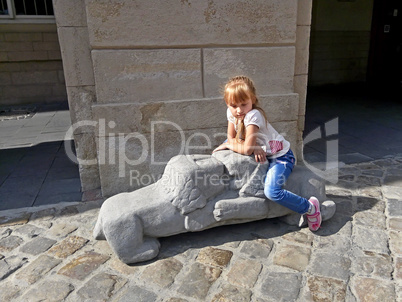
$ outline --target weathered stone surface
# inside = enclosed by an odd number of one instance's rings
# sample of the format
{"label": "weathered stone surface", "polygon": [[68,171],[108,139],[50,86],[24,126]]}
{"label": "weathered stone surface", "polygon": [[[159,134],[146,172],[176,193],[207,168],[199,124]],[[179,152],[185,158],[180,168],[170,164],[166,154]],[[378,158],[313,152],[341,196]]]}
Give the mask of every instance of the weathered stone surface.
{"label": "weathered stone surface", "polygon": [[378,199],[376,200],[381,200],[383,197],[381,189],[381,187],[367,187],[363,188],[360,188],[358,191],[359,196],[365,196],[371,198]]}
{"label": "weathered stone surface", "polygon": [[238,259],[233,263],[229,272],[227,276],[229,282],[236,286],[240,286],[246,288],[252,288],[257,280],[258,277],[262,269],[262,265],[258,262],[253,260],[243,259]]}
{"label": "weathered stone surface", "polygon": [[359,185],[364,187],[368,186],[372,186],[376,187],[380,186],[381,182],[380,178],[371,176],[363,175],[359,176],[358,176],[356,181]]}
{"label": "weathered stone surface", "polygon": [[352,291],[359,301],[375,302],[377,301],[392,302],[396,301],[395,289],[392,283],[381,280],[369,278],[359,277],[355,277],[353,281]]}
{"label": "weathered stone surface", "polygon": [[380,230],[371,228],[369,229],[359,225],[355,225],[353,232],[353,236],[352,236],[354,244],[363,250],[371,251],[379,253],[387,254],[389,253],[388,244],[388,237],[385,231]]}
{"label": "weathered stone surface", "polygon": [[100,273],[91,278],[81,289],[77,291],[77,295],[84,301],[106,301],[126,283],[126,281],[118,276],[105,273]]}
{"label": "weathered stone surface", "polygon": [[230,285],[226,284],[222,286],[221,291],[212,298],[211,302],[228,302],[232,301],[241,302],[246,302],[250,301],[252,292],[249,290],[237,287]]}
{"label": "weathered stone surface", "polygon": [[157,297],[158,296],[154,293],[150,291],[135,285],[128,287],[128,288],[124,293],[114,300],[114,301],[123,302],[132,302],[134,297],[139,301],[147,302],[151,302],[156,301]]}
{"label": "weathered stone surface", "polygon": [[209,247],[202,249],[199,253],[197,259],[197,261],[206,265],[219,267],[222,268],[228,265],[229,262],[233,254],[233,252],[226,250],[219,249],[210,247]]}
{"label": "weathered stone surface", "polygon": [[78,228],[76,225],[70,224],[59,223],[51,228],[48,234],[52,237],[61,238],[65,237],[66,236],[74,231]]}
{"label": "weathered stone surface", "polygon": [[53,255],[58,258],[66,258],[74,253],[85,245],[88,241],[87,239],[81,237],[75,236],[69,236],[69,237],[65,239],[59,244],[51,248],[48,252],[51,255]]}
{"label": "weathered stone surface", "polygon": [[188,302],[187,300],[180,298],[169,298],[165,301],[168,302]]}
{"label": "weathered stone surface", "polygon": [[[69,101],[69,106],[72,126],[79,126],[75,123],[86,121],[93,121],[92,110],[92,105],[96,103],[96,97],[95,86],[73,86],[71,87],[66,87]],[[80,125],[74,132],[75,134],[93,132],[93,127],[89,124],[85,125]]]}
{"label": "weathered stone surface", "polygon": [[386,254],[378,254],[373,252],[365,251],[359,251],[355,258],[352,262],[352,268],[353,272],[367,275],[375,277],[378,277],[386,279],[391,277],[391,274],[393,270],[392,264],[392,260],[390,256]]}
{"label": "weathered stone surface", "polygon": [[44,229],[36,227],[37,226],[30,225],[26,224],[28,225],[25,225],[16,229],[15,232],[19,234],[24,235],[30,238],[36,237],[44,231]]}
{"label": "weathered stone surface", "polygon": [[92,252],[88,252],[74,259],[58,271],[58,274],[64,275],[71,278],[81,280],[85,279],[85,277],[92,273],[95,270],[102,264],[106,262],[109,258],[111,257]]}
{"label": "weathered stone surface", "polygon": [[297,242],[298,243],[302,243],[311,246],[313,242],[314,236],[310,231],[303,230],[299,230],[301,231],[293,232],[289,233],[284,235],[283,238],[289,241]]}
{"label": "weathered stone surface", "polygon": [[[186,130],[198,130],[205,128],[205,124],[215,127],[227,127],[227,121],[222,119],[222,116],[226,116],[226,111],[227,107],[222,99],[190,99],[192,100],[169,101],[152,102],[151,104],[143,103],[96,105],[92,107],[94,118],[98,120],[97,129],[102,129],[100,135],[107,136],[111,133],[130,133],[134,132],[149,133],[156,130],[161,131],[169,125],[175,126],[171,129],[175,131]],[[190,120],[182,118],[184,116],[193,116]],[[212,110],[217,114],[209,114]]]}
{"label": "weathered stone surface", "polygon": [[92,56],[94,61],[97,102],[102,104],[109,103],[146,102],[160,100],[171,100],[194,99],[202,98],[201,61],[201,55],[200,50],[194,49],[156,49],[154,50],[112,50],[92,51]]}
{"label": "weathered stone surface", "polygon": [[32,284],[36,282],[62,261],[46,255],[41,255],[31,263],[17,273],[16,278],[28,284]]}
{"label": "weathered stone surface", "polygon": [[249,256],[250,258],[255,259],[267,259],[272,249],[273,245],[274,244],[272,240],[266,239],[256,239],[256,240],[244,242],[240,251],[240,252],[245,254]]}
{"label": "weathered stone surface", "polygon": [[[210,45],[226,45],[230,44],[241,45],[268,43],[293,43],[295,39],[295,32],[297,13],[297,2],[292,0],[275,1],[271,0],[267,1],[260,0],[251,2],[235,1],[205,1],[163,3],[154,0],[145,2],[120,2],[116,1],[102,2],[92,0],[87,3],[88,23],[91,45],[96,48],[101,47],[148,47],[165,45],[172,46],[196,46],[205,44]],[[147,21],[143,22],[145,15]]]}
{"label": "weathered stone surface", "polygon": [[163,288],[165,288],[169,286],[173,283],[176,276],[179,273],[183,266],[181,262],[176,259],[172,258],[167,258],[169,259],[164,259],[154,263],[146,268],[142,274],[143,278],[158,285]]}
{"label": "weathered stone surface", "polygon": [[308,74],[309,49],[310,35],[310,26],[297,26],[296,33],[296,50],[295,71],[295,75],[306,74]]}
{"label": "weathered stone surface", "polygon": [[385,203],[383,200],[375,199],[377,198],[363,197],[358,197],[357,200],[357,211],[363,211],[367,210],[378,211],[382,213],[384,212],[385,208]]}
{"label": "weathered stone surface", "polygon": [[349,220],[351,218],[340,216],[335,215],[332,219],[335,226],[336,225],[335,229],[328,228],[328,226],[325,228],[330,230],[327,236],[316,237],[317,244],[316,246],[320,251],[330,253],[334,253],[339,255],[343,255],[349,251],[351,247],[351,242],[350,238],[352,234],[352,224]]}
{"label": "weathered stone surface", "polygon": [[7,237],[11,235],[12,231],[10,228],[3,228],[0,232],[1,232],[0,235],[0,239],[6,238]]}
{"label": "weathered stone surface", "polygon": [[398,200],[402,200],[402,187],[386,186],[382,186],[382,192],[385,198],[390,199]]}
{"label": "weathered stone surface", "polygon": [[289,245],[279,245],[275,254],[274,259],[274,264],[291,268],[299,271],[303,271],[307,266],[309,262],[310,258],[311,250],[307,248],[299,246],[293,245]]}
{"label": "weathered stone surface", "polygon": [[312,5],[312,0],[299,0],[298,3],[297,26],[298,25],[311,25]]}
{"label": "weathered stone surface", "polygon": [[385,217],[382,213],[370,211],[365,211],[363,212],[358,212],[353,215],[353,218],[356,223],[363,226],[369,227],[373,227],[379,229],[385,229],[386,227],[386,222]]}
{"label": "weathered stone surface", "polygon": [[204,265],[200,263],[194,263],[191,267],[189,273],[184,277],[186,281],[179,287],[177,291],[182,294],[186,296],[194,298],[199,300],[203,300],[206,296],[210,287],[219,277],[222,271],[220,269]]}
{"label": "weathered stone surface", "polygon": [[18,256],[11,256],[0,260],[0,280],[2,280],[6,278],[11,274],[18,270],[20,268],[27,262],[27,258],[22,258]]}
{"label": "weathered stone surface", "polygon": [[54,217],[56,213],[56,209],[54,208],[48,208],[46,209],[40,210],[36,212],[32,213],[30,221],[48,221],[54,218]]}
{"label": "weathered stone surface", "polygon": [[95,84],[94,79],[94,72],[91,57],[88,36],[88,29],[85,27],[58,27],[58,33],[61,40],[69,41],[69,43],[61,43],[61,50],[63,61],[63,67],[65,76],[66,86],[90,86]]}
{"label": "weathered stone surface", "polygon": [[309,294],[313,301],[323,301],[340,302],[345,301],[346,295],[346,284],[342,281],[334,279],[329,278],[317,277],[308,277],[307,285],[309,290]]}
{"label": "weathered stone surface", "polygon": [[65,216],[70,217],[68,216],[73,216],[79,213],[78,209],[77,208],[74,204],[73,206],[69,206],[62,209],[59,214],[61,216]]}
{"label": "weathered stone surface", "polygon": [[293,93],[294,62],[295,60],[295,47],[266,47],[264,48],[208,49],[204,50],[205,93],[207,97],[216,97],[220,96],[220,87],[226,83],[229,75],[252,73],[256,86],[260,95]]}
{"label": "weathered stone surface", "polygon": [[5,252],[10,251],[21,245],[23,243],[23,239],[17,236],[9,236],[0,240],[0,252]]}
{"label": "weathered stone surface", "polygon": [[391,249],[393,253],[400,254],[402,254],[402,233],[400,232],[391,231],[390,233],[389,231],[389,241],[390,249]]}
{"label": "weathered stone surface", "polygon": [[57,242],[56,240],[51,239],[43,237],[36,237],[22,246],[20,249],[21,252],[27,253],[33,255],[37,255],[47,250]]}
{"label": "weathered stone surface", "polygon": [[402,218],[390,218],[389,221],[389,227],[394,230],[397,231],[402,231]]}
{"label": "weathered stone surface", "polygon": [[350,271],[351,261],[346,257],[341,256],[334,254],[327,253],[323,253],[317,252],[314,256],[311,262],[310,270],[313,274],[317,274],[325,277],[332,278],[340,279],[346,281],[348,280]]}
{"label": "weathered stone surface", "polygon": [[3,282],[0,286],[1,290],[0,291],[0,301],[14,301],[18,296],[20,292],[20,287],[11,282]]}
{"label": "weathered stone surface", "polygon": [[286,273],[274,272],[269,272],[264,278],[261,285],[261,292],[263,296],[268,298],[270,302],[271,301],[294,301],[297,299],[301,282],[301,275],[299,274]]}
{"label": "weathered stone surface", "polygon": [[394,277],[398,279],[398,280],[402,280],[402,258],[398,257],[395,260],[395,268]]}
{"label": "weathered stone surface", "polygon": [[393,199],[389,199],[388,202],[388,211],[390,216],[402,216],[402,203],[400,199],[399,200]]}
{"label": "weathered stone surface", "polygon": [[108,263],[109,267],[121,274],[126,275],[133,275],[139,272],[139,267],[135,266],[130,266],[126,264],[115,258],[112,258]]}
{"label": "weathered stone surface", "polygon": [[53,301],[63,301],[74,289],[74,285],[70,284],[60,281],[44,281],[37,287],[30,290],[22,297],[21,296],[21,301],[26,302]]}
{"label": "weathered stone surface", "polygon": [[[226,115],[227,108],[222,97],[209,99],[197,99],[174,101],[168,101],[152,102],[151,104],[145,103],[105,104],[93,105],[92,110],[94,118],[97,121],[96,126],[96,133],[100,136],[106,136],[117,133],[130,133],[134,132],[149,133],[153,130],[163,131],[167,124],[162,123],[154,123],[158,121],[168,121],[176,124],[178,128],[173,128],[174,131],[185,130],[196,130],[200,131],[207,124],[214,127],[227,127],[227,120],[221,118]],[[264,96],[260,97],[262,107],[266,109],[267,115],[270,122],[276,122],[284,120],[297,120],[297,110],[298,98],[297,94],[289,93],[290,94],[272,95]],[[83,126],[76,131],[89,131]],[[183,116],[192,116],[192,119],[183,119]],[[209,114],[212,110],[215,114]],[[92,124],[89,128],[93,130]]]}
{"label": "weathered stone surface", "polygon": [[4,227],[6,226],[10,226],[24,224],[28,222],[30,218],[31,214],[32,213],[21,212],[23,213],[20,213],[16,216],[0,216],[0,225]]}
{"label": "weathered stone surface", "polygon": [[53,3],[54,11],[56,19],[57,26],[62,27],[71,26],[69,27],[76,26],[80,26],[82,27],[87,25],[86,23],[85,2],[79,0],[65,1],[59,0],[55,0]]}

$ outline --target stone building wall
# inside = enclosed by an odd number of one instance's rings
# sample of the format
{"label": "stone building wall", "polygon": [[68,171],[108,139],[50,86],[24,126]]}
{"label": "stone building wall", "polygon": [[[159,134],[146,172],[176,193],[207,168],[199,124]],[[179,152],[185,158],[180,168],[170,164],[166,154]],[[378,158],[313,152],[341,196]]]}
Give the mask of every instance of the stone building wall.
{"label": "stone building wall", "polygon": [[73,123],[78,125],[74,133],[84,190],[100,186],[105,197],[124,191],[131,191],[155,181],[163,171],[166,162],[174,155],[185,153],[208,153],[225,138],[227,124],[224,103],[221,96],[221,88],[230,76],[245,74],[254,80],[263,106],[272,125],[290,140],[296,153],[300,156],[301,152],[308,67],[308,51],[312,0],[197,1],[187,0],[167,1],[145,0],[136,1],[54,0],[54,6],[63,59],[66,83]]}
{"label": "stone building wall", "polygon": [[67,96],[66,91],[59,44],[57,32],[55,24],[1,24],[0,29],[0,105],[15,105],[39,102],[49,102],[66,100]]}

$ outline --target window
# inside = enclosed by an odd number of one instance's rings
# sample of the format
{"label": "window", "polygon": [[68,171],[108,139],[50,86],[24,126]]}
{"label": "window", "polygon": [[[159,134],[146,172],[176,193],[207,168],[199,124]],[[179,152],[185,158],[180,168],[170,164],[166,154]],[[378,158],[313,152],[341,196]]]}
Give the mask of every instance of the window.
{"label": "window", "polygon": [[20,22],[34,21],[32,20],[41,21],[47,20],[49,21],[54,20],[54,13],[53,9],[52,0],[0,0],[0,20],[6,20]]}

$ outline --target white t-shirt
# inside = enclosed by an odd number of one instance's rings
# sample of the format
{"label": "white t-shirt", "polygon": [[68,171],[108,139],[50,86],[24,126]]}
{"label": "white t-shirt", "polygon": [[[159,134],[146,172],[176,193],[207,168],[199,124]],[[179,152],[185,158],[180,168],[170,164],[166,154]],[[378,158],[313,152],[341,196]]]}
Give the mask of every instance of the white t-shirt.
{"label": "white t-shirt", "polygon": [[[288,152],[290,148],[290,143],[281,135],[266,121],[264,117],[260,111],[256,109],[253,109],[247,113],[244,118],[244,124],[247,129],[247,125],[256,125],[259,129],[257,136],[256,143],[263,148],[266,153],[268,158],[276,158],[282,156]],[[236,119],[231,113],[229,107],[227,110],[227,118],[229,122],[233,123],[237,133],[237,128]]]}

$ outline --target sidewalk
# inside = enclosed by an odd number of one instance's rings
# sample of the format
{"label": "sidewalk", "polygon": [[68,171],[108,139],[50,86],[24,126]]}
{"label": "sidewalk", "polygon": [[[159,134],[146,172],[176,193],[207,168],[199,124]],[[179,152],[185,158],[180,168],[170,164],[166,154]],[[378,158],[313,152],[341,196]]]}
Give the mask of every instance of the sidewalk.
{"label": "sidewalk", "polygon": [[81,201],[81,187],[77,165],[70,160],[65,153],[64,142],[65,133],[71,124],[67,103],[41,104],[25,106],[25,112],[19,111],[7,112],[7,107],[2,106],[3,114],[0,114],[0,210],[36,206],[55,203],[63,201]]}
{"label": "sidewalk", "polygon": [[[160,301],[174,302],[225,301],[246,301],[257,302],[280,301],[402,301],[402,129],[401,104],[392,101],[368,102],[367,96],[353,95],[348,99],[338,90],[328,94],[318,90],[309,93],[306,121],[306,134],[335,117],[339,117],[339,135],[332,135],[305,145],[306,161],[317,164],[325,159],[327,141],[338,139],[340,146],[340,161],[339,182],[326,186],[328,199],[336,201],[337,211],[333,218],[325,222],[317,233],[284,224],[278,219],[263,220],[250,223],[220,227],[197,233],[187,233],[160,239],[161,249],[158,259],[130,266],[118,260],[106,241],[93,240],[92,231],[102,201],[82,202],[67,202],[0,211],[0,301]],[[60,144],[54,155],[49,171],[62,153]],[[7,154],[12,155],[22,148],[17,148]],[[1,157],[2,163],[11,161]],[[16,192],[24,188],[16,186]]]}

